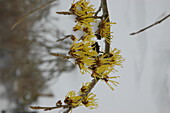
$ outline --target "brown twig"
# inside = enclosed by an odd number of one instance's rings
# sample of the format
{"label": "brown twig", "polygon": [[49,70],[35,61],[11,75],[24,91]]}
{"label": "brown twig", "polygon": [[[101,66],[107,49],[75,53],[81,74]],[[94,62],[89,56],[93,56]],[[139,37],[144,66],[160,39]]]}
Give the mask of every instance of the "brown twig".
{"label": "brown twig", "polygon": [[61,57],[68,59],[71,58],[75,58],[73,57],[64,55],[56,53],[50,53],[51,55]]}
{"label": "brown twig", "polygon": [[130,33],[130,35],[134,35],[142,32],[156,25],[161,23],[163,21],[169,17],[170,17],[170,14],[169,14],[160,20],[142,29],[136,32]]}
{"label": "brown twig", "polygon": [[57,40],[56,42],[62,41],[68,38],[74,37],[74,35],[66,35],[65,37]]}
{"label": "brown twig", "polygon": [[70,15],[74,15],[74,13],[70,12],[56,12],[57,14]]}
{"label": "brown twig", "polygon": [[97,16],[99,12],[100,12],[102,8],[102,4],[100,4],[100,5],[94,16]]}
{"label": "brown twig", "polygon": [[[95,18],[95,19],[98,19],[98,18],[101,19],[102,18],[102,16],[97,16],[98,12],[101,10],[101,8],[98,9],[98,11],[95,14],[94,16],[85,17],[83,18],[84,19],[84,18]],[[63,14],[63,15],[75,15],[74,13],[71,12],[56,12],[57,14]],[[101,6],[100,6],[101,7]]]}
{"label": "brown twig", "polygon": [[46,111],[59,108],[68,108],[70,106],[66,105],[60,105],[58,106],[50,107],[46,107],[34,106],[28,106],[32,109],[44,109],[42,110]]}
{"label": "brown twig", "polygon": [[23,21],[29,16],[34,13],[38,10],[43,8],[56,1],[57,0],[52,0],[50,1],[49,1],[46,3],[35,9],[31,11],[27,14],[25,15],[21,18],[13,25],[12,26],[11,28],[12,30]]}

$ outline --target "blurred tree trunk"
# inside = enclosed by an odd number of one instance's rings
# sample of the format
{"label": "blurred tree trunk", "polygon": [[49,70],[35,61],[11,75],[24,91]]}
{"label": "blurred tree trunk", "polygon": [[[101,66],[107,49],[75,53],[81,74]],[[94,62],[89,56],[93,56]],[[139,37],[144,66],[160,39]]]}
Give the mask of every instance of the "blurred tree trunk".
{"label": "blurred tree trunk", "polygon": [[[7,99],[8,99],[10,103],[14,103],[16,104],[16,108],[19,108],[19,110],[24,110],[27,105],[33,102],[37,99],[36,94],[37,93],[42,90],[42,89],[45,85],[45,79],[41,76],[41,72],[38,68],[36,63],[32,62],[30,57],[31,45],[29,38],[29,32],[32,27],[31,27],[35,22],[36,21],[32,19],[32,17],[27,19],[14,30],[11,30],[11,26],[28,11],[28,10],[37,5],[38,1],[28,0],[0,0],[0,12],[1,16],[0,21],[1,21],[0,30],[1,33],[0,38],[0,82],[6,87],[6,91],[7,91],[5,95]],[[41,18],[43,17],[38,17]]]}
{"label": "blurred tree trunk", "polygon": [[[30,40],[30,36],[33,31],[33,27],[32,26],[38,21],[45,17],[49,14],[50,7],[52,7],[52,4],[47,7],[38,11],[32,16],[30,16],[20,24],[13,30],[11,30],[11,26],[19,19],[30,11],[47,2],[47,0],[0,0],[0,12],[1,16],[0,21],[1,22],[0,27],[0,80],[0,84],[4,86],[5,86],[6,90],[5,96],[9,101],[9,103],[13,103],[17,106],[14,109],[23,111],[29,104],[35,101],[36,101],[39,96],[42,96],[42,90],[44,90],[46,86],[46,80],[43,75],[43,71],[39,69],[39,67],[40,63],[36,63],[39,61],[37,54],[32,54],[32,52],[35,46],[33,44],[37,43],[36,40]],[[43,47],[41,46],[48,47],[45,45],[38,45],[39,48]]]}

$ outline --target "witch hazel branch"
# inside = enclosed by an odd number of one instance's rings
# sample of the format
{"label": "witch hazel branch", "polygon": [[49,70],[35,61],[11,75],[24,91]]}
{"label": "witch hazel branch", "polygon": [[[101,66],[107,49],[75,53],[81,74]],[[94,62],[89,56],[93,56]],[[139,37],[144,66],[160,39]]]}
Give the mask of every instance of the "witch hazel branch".
{"label": "witch hazel branch", "polygon": [[[122,62],[123,64],[124,59],[121,55],[121,51],[116,48],[112,49],[110,46],[111,41],[112,37],[112,33],[110,29],[112,25],[117,23],[111,22],[110,21],[109,14],[107,6],[107,1],[105,0],[101,0],[101,6],[99,6],[98,10],[95,9],[93,5],[90,4],[90,1],[86,0],[78,0],[76,3],[74,0],[68,12],[57,12],[57,14],[68,15],[74,15],[75,17],[75,26],[73,26],[73,30],[76,34],[77,31],[82,31],[83,35],[78,37],[73,34],[65,36],[63,39],[57,40],[60,41],[67,40],[68,37],[72,40],[72,44],[70,46],[70,50],[68,51],[68,55],[61,55],[57,53],[50,53],[53,55],[58,57],[62,57],[66,59],[74,59],[75,61],[75,65],[78,65],[79,68],[81,73],[84,74],[86,73],[89,74],[92,80],[91,81],[86,83],[82,83],[82,85],[79,91],[70,91],[65,95],[65,99],[63,101],[59,100],[57,102],[55,106],[50,107],[30,106],[30,108],[35,109],[42,109],[46,111],[60,108],[64,109],[63,113],[69,113],[75,108],[82,106],[84,106],[90,109],[94,109],[98,108],[97,99],[96,100],[96,95],[91,92],[93,88],[97,85],[97,83],[101,81],[106,83],[112,90],[114,90],[113,86],[117,86],[119,83],[115,80],[120,76],[110,76],[109,74],[112,72],[116,72],[118,71],[114,68],[117,66],[122,67]],[[105,46],[105,51],[102,51],[103,48],[100,48],[100,45],[98,44],[98,40],[104,40]],[[96,24],[98,29],[96,30],[93,28],[97,27],[95,26]],[[102,15],[99,16],[99,12],[102,12]]]}

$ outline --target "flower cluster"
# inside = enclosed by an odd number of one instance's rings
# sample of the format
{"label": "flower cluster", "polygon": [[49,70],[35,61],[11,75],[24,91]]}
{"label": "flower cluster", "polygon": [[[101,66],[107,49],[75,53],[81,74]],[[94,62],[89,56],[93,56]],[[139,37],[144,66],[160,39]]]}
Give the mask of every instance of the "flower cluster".
{"label": "flower cluster", "polygon": [[95,94],[91,93],[88,94],[88,95],[83,98],[82,103],[84,106],[89,108],[90,109],[95,109],[99,106],[98,105],[96,101],[98,99],[93,99],[97,96]]}
{"label": "flower cluster", "polygon": [[122,63],[124,60],[120,54],[120,50],[119,50],[115,48],[115,49],[111,51],[109,55],[107,54],[103,54],[97,57],[96,56],[95,63],[89,68],[93,69],[93,77],[96,77],[102,79],[107,78],[108,74],[113,71],[118,71],[115,68],[115,66],[121,66],[122,68]]}
{"label": "flower cluster", "polygon": [[71,11],[75,16],[76,14],[76,21],[74,21],[78,23],[73,28],[74,31],[81,30],[85,31],[87,33],[91,33],[92,29],[91,27],[92,27],[91,23],[94,22],[95,22],[97,21],[93,18],[92,17],[95,13],[94,14],[95,8],[94,10],[93,5],[90,5],[90,2],[85,0],[79,0],[79,1],[73,4],[72,5],[70,9],[70,13]]}
{"label": "flower cluster", "polygon": [[74,107],[81,106],[82,105],[80,99],[83,97],[79,96],[75,96],[78,94],[74,91],[70,91],[70,93],[69,91],[65,97],[64,103],[67,103],[65,104],[72,106],[70,107]]}
{"label": "flower cluster", "polygon": [[[64,113],[69,113],[72,109],[77,107],[80,106],[84,106],[90,109],[95,109],[99,106],[98,105],[95,98],[96,96],[95,94],[91,93],[91,91],[95,85],[96,85],[99,80],[106,82],[106,83],[113,91],[114,89],[110,84],[110,83],[116,86],[120,83],[111,79],[117,79],[120,76],[110,76],[108,75],[112,72],[117,72],[116,67],[117,66],[118,66],[122,67],[122,63],[124,60],[122,56],[120,55],[121,51],[115,48],[116,49],[110,49],[110,44],[112,35],[110,30],[111,24],[115,24],[116,23],[109,22],[109,16],[107,17],[104,15],[104,9],[107,9],[107,6],[102,5],[103,11],[103,15],[101,16],[97,16],[98,12],[100,12],[100,8],[95,13],[95,10],[91,4],[90,6],[90,2],[86,0],[78,0],[78,1],[72,4],[70,9],[69,11],[71,12],[56,12],[59,14],[70,15],[74,15],[76,24],[73,28],[73,31],[79,31],[83,32],[83,36],[77,37],[73,35],[69,35],[65,36],[66,37],[57,41],[60,41],[69,38],[72,40],[72,44],[70,45],[70,49],[68,53],[68,56],[64,55],[61,55],[57,53],[50,53],[55,56],[59,56],[67,59],[72,58],[76,59],[75,60],[75,65],[76,63],[79,67],[82,74],[89,73],[93,79],[91,82],[83,83],[81,88],[79,92],[71,91],[67,93],[64,100],[65,105],[60,100],[57,102],[55,107],[33,107],[31,106],[32,109],[39,109],[50,110],[58,108],[63,108],[68,110]],[[105,46],[106,45],[105,51],[101,51],[100,46],[97,41],[103,38],[106,40]],[[96,32],[94,28],[95,25],[94,23],[98,24],[98,29]],[[97,19],[102,19],[98,22]],[[106,14],[108,12],[106,11],[105,11]]]}
{"label": "flower cluster", "polygon": [[[116,65],[121,66],[123,59],[120,54],[120,50],[115,49],[111,51],[110,55],[106,54],[103,53],[102,55],[98,53],[99,51],[100,50],[96,51],[96,47],[91,45],[95,45],[96,42],[93,39],[95,36],[92,30],[92,26],[91,23],[93,22],[97,22],[94,20],[96,19],[91,17],[93,17],[95,13],[94,12],[95,10],[92,5],[89,5],[89,1],[83,0],[79,0],[79,1],[73,4],[72,5],[70,9],[71,12],[77,16],[76,18],[76,22],[78,22],[76,25],[73,29],[75,32],[75,28],[76,26],[80,26],[76,30],[82,30],[84,33],[84,35],[78,39],[74,40],[71,46],[69,53],[69,55],[73,56],[76,60],[76,64],[78,64],[80,69],[83,74],[87,72],[91,74],[91,72],[93,73],[93,77],[101,78],[102,79],[110,73],[110,72],[115,71],[115,68],[114,68]],[[111,40],[106,37],[110,37],[111,32],[110,31],[110,24],[114,24],[115,23],[107,22],[106,22],[108,18],[105,20],[100,22],[99,26],[100,26],[98,31],[96,32],[102,37],[104,37],[107,41]],[[77,19],[79,18],[80,20]]]}
{"label": "flower cluster", "polygon": [[[114,76],[110,77],[109,74],[112,72],[117,72],[116,67],[117,66],[118,66],[122,67],[122,63],[124,60],[122,56],[120,55],[121,51],[115,48],[116,49],[111,49],[107,52],[101,51],[100,47],[98,43],[98,36],[105,39],[110,45],[111,35],[110,29],[111,25],[116,23],[109,22],[109,17],[102,17],[100,22],[98,22],[98,29],[95,33],[94,31],[94,25],[91,23],[97,23],[95,10],[91,4],[90,6],[90,2],[86,0],[79,0],[79,1],[72,4],[70,9],[69,11],[71,12],[62,12],[57,14],[71,14],[76,16],[75,19],[76,24],[73,28],[73,31],[81,31],[83,32],[83,36],[77,37],[73,35],[69,35],[72,40],[72,44],[70,45],[70,49],[68,53],[69,56],[64,56],[67,58],[75,58],[75,63],[79,66],[81,74],[89,73],[93,79],[94,80],[98,81],[100,80],[106,82],[107,85],[113,90],[115,89],[108,83],[110,83],[116,86],[119,84],[117,81],[111,80],[118,78],[118,76]],[[74,108],[80,106],[84,106],[93,109],[97,108],[98,106],[95,99],[96,95],[90,92],[93,87],[94,86],[92,82],[86,82],[88,83],[83,83],[83,84],[79,92],[77,93],[74,91],[69,91],[65,97],[64,103],[70,107],[70,108]]]}
{"label": "flower cluster", "polygon": [[[66,96],[65,97],[64,103],[66,103],[68,105],[73,108],[84,105],[86,107],[90,109],[94,109],[98,107],[98,105],[96,101],[98,99],[95,99],[96,95],[92,93],[86,94],[86,93],[90,88],[90,86],[91,82],[86,82],[88,83],[83,83],[81,88],[79,92],[79,93],[74,92],[76,91],[72,91],[68,92]],[[84,95],[86,96],[81,96]]]}
{"label": "flower cluster", "polygon": [[94,43],[92,42],[83,43],[85,42],[80,42],[78,43],[72,44],[72,45],[69,52],[70,55],[76,58],[76,64],[78,64],[80,69],[82,73],[83,74],[87,72],[88,72],[90,73],[91,69],[89,68],[92,64],[93,65],[95,57],[94,59],[93,57],[98,55],[98,53],[92,49],[91,45]]}
{"label": "flower cluster", "polygon": [[80,94],[85,94],[90,88],[90,86],[91,82],[86,82],[88,83],[83,83],[81,89],[80,90]]}

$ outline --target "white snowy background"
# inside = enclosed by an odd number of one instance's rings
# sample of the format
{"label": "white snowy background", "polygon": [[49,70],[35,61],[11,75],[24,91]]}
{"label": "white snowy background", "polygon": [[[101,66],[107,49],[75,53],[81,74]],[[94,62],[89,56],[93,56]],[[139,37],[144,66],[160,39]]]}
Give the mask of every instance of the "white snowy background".
{"label": "white snowy background", "polygon": [[[140,113],[170,113],[170,45],[170,18],[166,20],[160,24],[148,30],[137,35],[131,36],[129,34],[157,21],[166,15],[170,13],[170,0],[107,0],[110,13],[110,17],[112,22],[118,23],[112,27],[114,38],[113,38],[111,47],[121,49],[123,57],[127,60],[123,63],[124,68],[119,68],[119,73],[113,73],[110,75],[118,75],[122,76],[117,80],[121,83],[116,87],[114,92],[103,82],[99,82],[93,91],[97,96],[98,100],[99,108],[94,110],[90,110],[84,107],[80,107],[73,110],[73,113]],[[55,97],[53,98],[40,98],[38,102],[32,105],[49,106],[54,106],[57,101],[64,98],[65,94],[71,90],[79,91],[82,83],[85,82],[91,81],[90,76],[86,75],[80,75],[79,68],[69,73],[64,74],[55,81],[51,81],[51,85],[48,90],[54,93]],[[73,0],[60,0],[60,6],[55,8],[51,9],[51,15],[58,17],[60,19],[55,24],[62,30],[68,34],[72,33],[73,19],[68,16],[61,16],[54,13],[57,11],[67,11],[69,8]],[[96,8],[99,6],[100,0],[90,0],[92,4],[94,4]],[[60,110],[55,110],[49,111],[37,110],[41,113],[56,113]],[[0,101],[0,109],[4,109],[7,102]]]}

